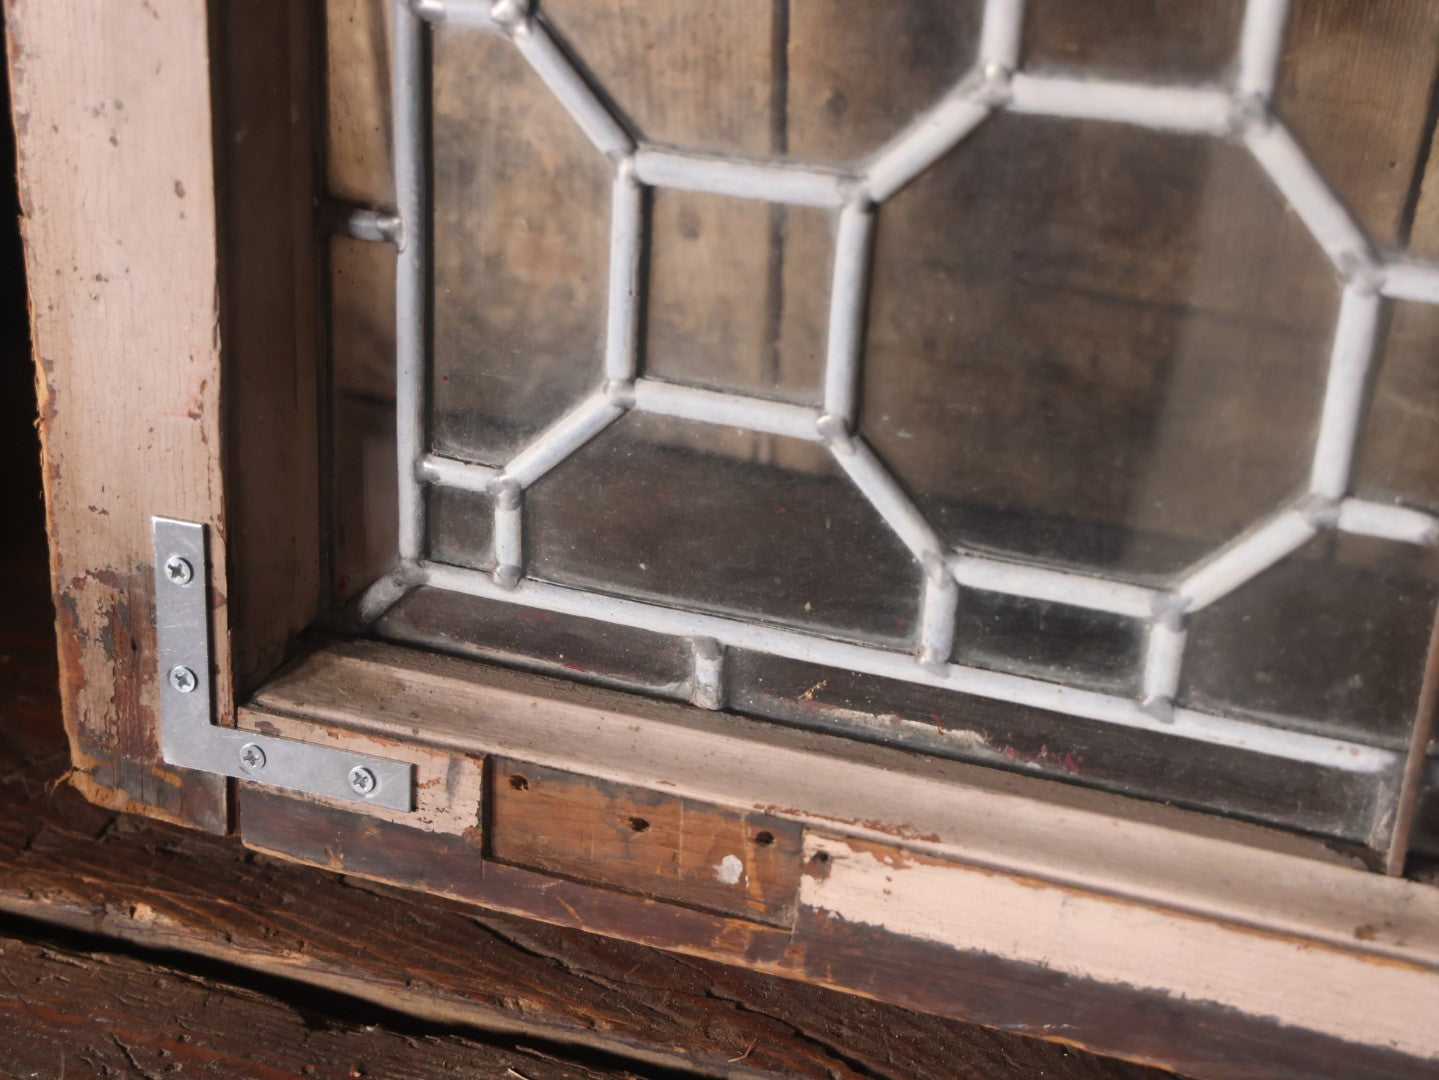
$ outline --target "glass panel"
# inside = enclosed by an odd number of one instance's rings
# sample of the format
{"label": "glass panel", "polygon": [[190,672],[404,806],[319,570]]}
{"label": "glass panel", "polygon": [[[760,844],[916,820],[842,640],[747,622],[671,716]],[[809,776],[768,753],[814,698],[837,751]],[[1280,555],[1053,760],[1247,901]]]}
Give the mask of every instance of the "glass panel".
{"label": "glass panel", "polygon": [[819,403],[833,241],[831,216],[816,210],[662,189],[654,192],[645,373],[665,379],[786,400]]}
{"label": "glass panel", "polygon": [[397,467],[396,463],[394,335],[395,257],[391,247],[339,237],[330,242],[333,457],[331,475],[333,514],[332,545],[334,594],[341,603],[364,589],[393,563],[397,549]]}
{"label": "glass panel", "polygon": [[[552,581],[776,621],[830,634],[898,645],[912,640],[919,592],[919,568],[886,525],[822,452],[813,454],[803,467],[767,467],[744,457],[742,445],[725,449],[689,423],[633,413],[616,423],[533,487],[525,502],[526,539],[534,574]],[[798,463],[810,447],[766,436]]]}
{"label": "glass panel", "polygon": [[1026,6],[1022,62],[1026,70],[1170,82],[1221,81],[1228,75],[1237,52],[1245,0],[1104,0],[1100,3],[1077,3],[1073,0],[1029,0]]}
{"label": "glass panel", "polygon": [[1287,724],[1340,731],[1371,739],[1382,738],[1400,750],[1408,746],[1430,631],[1439,597],[1439,552],[1357,536],[1323,536],[1192,618],[1180,699],[1205,710],[1247,714]]}
{"label": "glass panel", "polygon": [[1139,665],[1144,645],[1144,624],[1137,620],[1055,603],[979,590],[963,590],[958,604],[953,659],[964,664],[1031,675],[1045,679],[1132,695],[1139,692]]}
{"label": "glass panel", "polygon": [[[897,479],[886,513],[907,497],[950,546],[1042,566],[996,567],[994,579],[1075,598],[1051,566],[1162,588],[1307,490],[1338,307],[1340,280],[1296,214],[1239,140],[999,111],[878,208],[863,334],[857,426]],[[823,444],[631,410],[566,456],[523,476],[523,573],[549,583],[787,627],[887,650],[896,670],[931,680],[935,667],[918,664],[922,568]],[[507,39],[433,24],[433,344],[425,394],[433,450],[501,467],[603,383],[612,169]],[[423,587],[386,615],[377,630],[405,641],[676,699],[718,700],[757,716],[1362,841],[1385,810],[1394,770],[1361,775],[730,648],[721,689],[697,686],[690,641]],[[982,0],[847,4],[839,0],[539,1],[596,90],[642,138],[695,150],[855,166],[940,99],[973,67]],[[1275,728],[1405,748],[1439,585],[1439,551],[1329,531],[1192,616],[1178,703]],[[770,426],[811,430],[823,400],[836,213],[662,188],[645,191],[639,362],[646,377],[768,400]],[[1439,63],[1439,13],[1422,0],[1368,6],[1294,0],[1278,93],[1282,116],[1382,247],[1439,257],[1439,197],[1420,184]],[[387,246],[334,242],[334,586],[343,600],[392,564],[395,548],[394,254]],[[1162,0],[1030,0],[1022,43],[1026,70],[1164,83],[1232,82],[1243,4]],[[951,661],[1115,696],[1114,713],[1140,708],[1148,620],[964,587],[957,591]],[[1387,301],[1351,491],[1375,502],[1439,511],[1439,308]],[[328,0],[331,195],[390,206],[386,0]],[[495,564],[491,497],[432,486],[426,490],[428,557],[485,572]],[[925,648],[940,646],[948,611],[931,609]],[[1124,610],[1148,612],[1143,592],[1116,591]],[[927,547],[923,522],[909,522],[909,543]],[[742,402],[727,421],[756,418]]]}
{"label": "glass panel", "polygon": [[393,207],[395,199],[391,158],[390,97],[391,0],[326,0],[326,74],[328,94],[327,180],[331,196],[375,207]]}
{"label": "glass panel", "polygon": [[1393,502],[1439,512],[1439,410],[1439,307],[1407,303],[1389,304],[1387,325],[1381,338],[1377,375],[1356,467],[1356,493],[1380,502]]}
{"label": "glass panel", "polygon": [[1097,569],[1128,578],[1164,580],[1304,489],[1324,383],[1339,286],[1327,261],[1242,149],[1218,140],[1158,133],[1121,125],[1003,116],[988,121],[970,139],[882,208],[879,219],[864,385],[862,427],[946,537],[955,543]]}
{"label": "glass panel", "polygon": [[818,163],[850,161],[864,156],[900,130],[913,113],[937,100],[962,77],[973,62],[978,36],[979,0],[891,0],[857,9],[851,0],[618,0],[601,5],[589,0],[542,0],[541,7],[637,132],[650,141],[692,149],[759,157],[788,155]]}
{"label": "glass panel", "polygon": [[[1336,4],[1327,0],[1292,0],[1278,91],[1278,109],[1329,183],[1336,188],[1381,246],[1401,249],[1408,244],[1417,192],[1434,131],[1429,113],[1431,89],[1439,72],[1439,5],[1429,0],[1387,0],[1383,3]],[[1432,232],[1423,248],[1429,256],[1439,255],[1439,237]]]}
{"label": "glass panel", "polygon": [[434,357],[432,377],[432,445],[442,454],[499,466],[602,381],[609,236],[610,166],[506,40],[468,30],[441,29],[434,32]]}
{"label": "glass panel", "polygon": [[494,505],[490,495],[433,486],[428,491],[427,504],[430,557],[437,561],[476,569],[489,570],[494,568],[493,535]]}
{"label": "glass panel", "polygon": [[990,765],[1361,841],[1372,825],[1378,789],[1374,778],[1084,720],[1060,714],[738,650],[729,651],[729,706],[737,711],[877,742],[899,744],[920,752]]}
{"label": "glass panel", "polygon": [[659,634],[421,587],[389,612],[378,628],[384,634],[455,653],[559,675],[573,679],[683,699],[690,695],[691,653],[686,643]]}

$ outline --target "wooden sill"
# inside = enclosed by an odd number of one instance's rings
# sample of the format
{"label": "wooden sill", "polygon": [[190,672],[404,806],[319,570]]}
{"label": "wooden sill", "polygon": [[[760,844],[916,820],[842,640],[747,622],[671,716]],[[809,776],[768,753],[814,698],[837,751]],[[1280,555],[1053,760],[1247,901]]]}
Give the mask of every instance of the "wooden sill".
{"label": "wooden sill", "polygon": [[[992,1022],[1027,1029],[1039,1018],[1037,985],[1062,985],[1108,1007],[1093,1024],[1064,1029],[1063,1036],[1111,1053],[1145,1058],[1144,1038],[1118,1019],[1142,1005],[1210,1024],[1283,1028],[1319,1039],[1387,1056],[1432,1054],[1431,1018],[1439,1012],[1439,891],[1367,872],[1310,841],[1175,809],[373,642],[328,644],[291,666],[238,711],[240,726],[432,761],[422,768],[420,810],[383,821],[313,799],[240,785],[240,826],[245,842],[267,851],[532,916],[822,983],[952,1015],[974,1015],[1002,984],[1004,1006]],[[975,1001],[977,970],[989,989]]]}

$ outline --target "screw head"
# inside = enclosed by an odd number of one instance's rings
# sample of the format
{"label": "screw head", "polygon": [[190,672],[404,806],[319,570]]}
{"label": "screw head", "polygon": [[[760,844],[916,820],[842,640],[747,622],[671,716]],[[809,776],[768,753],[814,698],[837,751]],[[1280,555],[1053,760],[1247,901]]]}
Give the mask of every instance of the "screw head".
{"label": "screw head", "polygon": [[372,770],[364,766],[356,766],[350,770],[348,778],[350,786],[355,793],[362,796],[367,796],[374,792],[378,783],[377,779]]}
{"label": "screw head", "polygon": [[163,565],[168,580],[177,585],[188,585],[193,579],[194,575],[193,566],[188,560],[177,554],[171,554]]}
{"label": "screw head", "polygon": [[267,762],[266,755],[261,747],[252,743],[247,743],[240,749],[239,760],[242,768],[248,772],[256,772],[264,768]]}
{"label": "screw head", "polygon": [[182,665],[177,665],[171,669],[168,676],[170,684],[175,690],[181,693],[190,693],[195,690],[198,682],[196,675],[191,669]]}

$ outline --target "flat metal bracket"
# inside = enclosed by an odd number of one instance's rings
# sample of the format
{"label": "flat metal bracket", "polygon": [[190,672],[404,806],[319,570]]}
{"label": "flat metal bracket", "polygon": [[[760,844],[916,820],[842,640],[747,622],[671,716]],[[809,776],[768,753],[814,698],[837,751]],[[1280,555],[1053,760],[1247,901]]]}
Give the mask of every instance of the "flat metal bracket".
{"label": "flat metal bracket", "polygon": [[405,811],[413,810],[414,765],[299,741],[219,726],[213,722],[208,567],[205,526],[156,516],[152,519],[155,565],[155,601],[159,684],[161,697],[161,749],[165,763],[359,804]]}

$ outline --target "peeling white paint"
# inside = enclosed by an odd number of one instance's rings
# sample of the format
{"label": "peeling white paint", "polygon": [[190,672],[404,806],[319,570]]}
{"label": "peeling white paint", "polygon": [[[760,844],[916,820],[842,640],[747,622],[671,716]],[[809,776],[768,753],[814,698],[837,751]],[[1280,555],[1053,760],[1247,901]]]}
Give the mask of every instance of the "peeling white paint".
{"label": "peeling white paint", "polygon": [[1433,971],[1384,960],[1367,959],[1320,944],[1184,914],[1180,912],[966,866],[904,856],[899,866],[835,838],[811,835],[805,841],[806,862],[824,850],[826,872],[802,877],[800,903],[843,920],[964,951],[976,951],[1072,976],[1162,993],[1171,997],[1210,1002],[1358,1043],[1386,1047],[1426,1058],[1439,1058],[1433,1023],[1439,1012],[1439,980]]}
{"label": "peeling white paint", "polygon": [[733,854],[724,856],[716,869],[716,878],[723,884],[730,885],[737,884],[743,874],[743,862]]}

